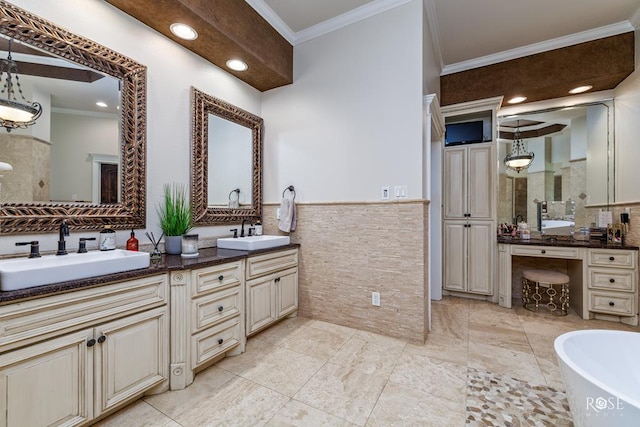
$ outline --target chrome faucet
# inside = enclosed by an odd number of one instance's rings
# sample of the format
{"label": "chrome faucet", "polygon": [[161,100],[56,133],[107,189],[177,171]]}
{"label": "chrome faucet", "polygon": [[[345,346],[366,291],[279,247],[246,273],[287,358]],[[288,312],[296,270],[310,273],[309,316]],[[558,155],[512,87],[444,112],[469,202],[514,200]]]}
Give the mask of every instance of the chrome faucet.
{"label": "chrome faucet", "polygon": [[[244,225],[248,222],[251,225],[249,226],[253,226],[253,224],[251,220],[249,219],[243,219],[241,227],[241,230],[240,237],[245,237]],[[251,236],[251,231],[249,231],[249,236]],[[249,230],[251,230],[250,228]]]}
{"label": "chrome faucet", "polygon": [[67,254],[66,247],[66,243],[64,238],[65,236],[69,236],[69,228],[66,220],[63,220],[59,228],[59,234],[58,249],[56,255],[65,255]]}

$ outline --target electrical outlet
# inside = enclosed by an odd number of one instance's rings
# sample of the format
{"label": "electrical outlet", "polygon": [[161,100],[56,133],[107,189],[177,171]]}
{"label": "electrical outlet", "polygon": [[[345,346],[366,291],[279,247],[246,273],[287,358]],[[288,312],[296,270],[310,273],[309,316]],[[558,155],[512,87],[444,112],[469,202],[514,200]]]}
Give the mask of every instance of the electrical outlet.
{"label": "electrical outlet", "polygon": [[280,212],[280,208],[277,208],[276,213],[276,219],[279,220],[280,220],[281,216]]}
{"label": "electrical outlet", "polygon": [[372,305],[376,306],[380,306],[380,293],[378,292],[372,292]]}
{"label": "electrical outlet", "polygon": [[389,200],[390,198],[390,187],[388,186],[382,186],[381,189],[381,199],[384,200]]}

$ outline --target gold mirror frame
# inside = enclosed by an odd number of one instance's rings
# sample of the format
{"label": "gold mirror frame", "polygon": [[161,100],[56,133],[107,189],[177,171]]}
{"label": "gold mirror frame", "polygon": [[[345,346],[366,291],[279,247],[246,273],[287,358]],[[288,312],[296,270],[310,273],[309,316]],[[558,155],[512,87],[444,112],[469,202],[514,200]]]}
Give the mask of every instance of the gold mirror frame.
{"label": "gold mirror frame", "polygon": [[[262,214],[262,155],[263,133],[263,119],[255,115],[202,92],[192,86],[191,90],[192,110],[192,148],[191,183],[191,199],[193,210],[193,216],[192,221],[194,225],[213,225],[240,222],[244,219],[260,219]],[[248,128],[252,131],[252,203],[251,208],[220,208],[208,206],[208,144],[208,135],[209,113],[229,121]]]}
{"label": "gold mirror frame", "polygon": [[4,1],[0,0],[0,32],[4,35],[54,55],[119,79],[122,83],[121,106],[120,143],[122,183],[121,192],[121,202],[117,204],[57,203],[5,203],[0,208],[0,233],[41,232],[56,231],[62,219],[66,219],[73,230],[91,230],[100,228],[105,224],[110,224],[117,229],[146,228],[146,175],[145,171],[146,151],[146,67],[112,50],[83,37],[71,33],[52,23]]}

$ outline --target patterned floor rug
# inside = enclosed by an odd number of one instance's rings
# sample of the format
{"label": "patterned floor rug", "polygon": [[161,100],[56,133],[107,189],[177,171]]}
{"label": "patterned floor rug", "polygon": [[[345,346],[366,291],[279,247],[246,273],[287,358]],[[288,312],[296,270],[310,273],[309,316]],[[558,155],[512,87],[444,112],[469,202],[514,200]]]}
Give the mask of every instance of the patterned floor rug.
{"label": "patterned floor rug", "polygon": [[467,378],[467,395],[466,422],[468,426],[504,426],[508,427],[531,426],[573,426],[568,404],[565,393],[544,385],[537,385],[505,376],[497,375],[490,372],[479,370],[469,367]]}

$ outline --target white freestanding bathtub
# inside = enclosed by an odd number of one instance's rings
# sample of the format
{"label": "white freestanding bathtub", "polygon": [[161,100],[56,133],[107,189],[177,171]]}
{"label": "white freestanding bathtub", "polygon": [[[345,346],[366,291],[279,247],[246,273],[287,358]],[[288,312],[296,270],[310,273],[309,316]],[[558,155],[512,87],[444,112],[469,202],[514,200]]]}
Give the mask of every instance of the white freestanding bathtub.
{"label": "white freestanding bathtub", "polygon": [[559,362],[574,423],[576,427],[593,426],[613,427],[618,426],[640,426],[640,333],[632,332],[604,330],[581,330],[563,334],[555,340],[554,346]]}

